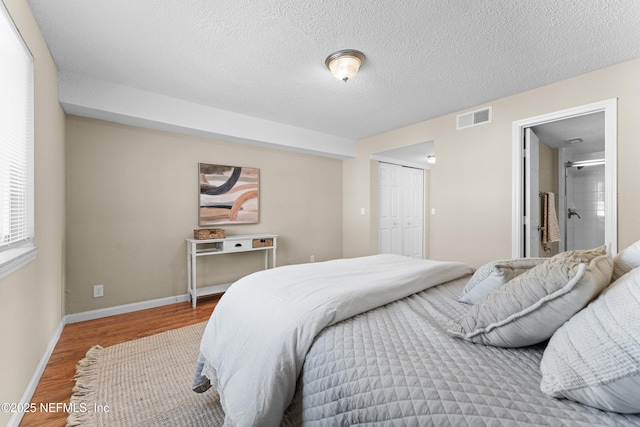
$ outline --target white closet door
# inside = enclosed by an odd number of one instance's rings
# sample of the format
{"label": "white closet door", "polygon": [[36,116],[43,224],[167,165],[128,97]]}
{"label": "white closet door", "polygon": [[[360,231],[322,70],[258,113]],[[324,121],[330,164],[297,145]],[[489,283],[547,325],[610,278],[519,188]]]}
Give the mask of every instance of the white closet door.
{"label": "white closet door", "polygon": [[402,168],[402,205],[403,255],[418,258],[423,258],[423,243],[424,229],[423,225],[424,221],[423,217],[424,209],[424,179],[423,170],[408,168]]}
{"label": "white closet door", "polygon": [[401,194],[401,167],[396,165],[381,163],[379,165],[379,253],[401,254],[402,245],[401,224],[401,206],[400,202]]}
{"label": "white closet door", "polygon": [[402,167],[398,165],[379,163],[379,253],[388,253],[409,256],[419,258],[423,258],[424,214],[424,176],[422,170]]}

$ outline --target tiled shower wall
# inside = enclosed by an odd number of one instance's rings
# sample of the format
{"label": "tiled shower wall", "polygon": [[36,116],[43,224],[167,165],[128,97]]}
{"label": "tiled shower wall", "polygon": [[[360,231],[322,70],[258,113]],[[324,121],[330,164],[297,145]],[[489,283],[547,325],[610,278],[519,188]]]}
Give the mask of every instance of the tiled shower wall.
{"label": "tiled shower wall", "polygon": [[[581,217],[573,216],[567,220],[567,249],[588,249],[603,245],[605,238],[605,207],[604,165],[597,166],[586,166],[581,169],[573,168],[568,168],[567,175],[567,207],[575,209]],[[567,215],[567,212],[561,214]]]}

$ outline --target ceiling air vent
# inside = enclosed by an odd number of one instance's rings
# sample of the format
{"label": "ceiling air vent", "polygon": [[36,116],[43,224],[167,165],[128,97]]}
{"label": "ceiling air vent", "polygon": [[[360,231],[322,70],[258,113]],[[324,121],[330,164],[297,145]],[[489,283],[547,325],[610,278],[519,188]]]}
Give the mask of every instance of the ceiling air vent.
{"label": "ceiling air vent", "polygon": [[482,124],[491,122],[491,107],[487,107],[482,109],[481,109],[458,115],[456,123],[456,129],[458,130]]}

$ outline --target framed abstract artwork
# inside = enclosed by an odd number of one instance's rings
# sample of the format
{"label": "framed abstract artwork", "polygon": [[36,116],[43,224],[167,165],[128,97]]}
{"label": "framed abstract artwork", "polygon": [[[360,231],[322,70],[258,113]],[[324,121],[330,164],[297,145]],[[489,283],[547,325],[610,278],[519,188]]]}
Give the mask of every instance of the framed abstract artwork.
{"label": "framed abstract artwork", "polygon": [[226,224],[254,224],[259,222],[259,169],[255,168],[199,163],[199,226],[206,226]]}

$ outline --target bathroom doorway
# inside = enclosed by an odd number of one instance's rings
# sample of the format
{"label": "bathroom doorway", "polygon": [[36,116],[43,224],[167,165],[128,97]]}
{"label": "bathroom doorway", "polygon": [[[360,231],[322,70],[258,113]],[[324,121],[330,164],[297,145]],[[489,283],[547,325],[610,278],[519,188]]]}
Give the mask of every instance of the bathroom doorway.
{"label": "bathroom doorway", "polygon": [[[541,217],[547,217],[540,227],[541,240],[538,254],[532,253],[531,256],[551,256],[566,250],[594,248],[605,244],[605,213],[604,209],[605,197],[605,130],[604,111],[592,113],[530,127],[539,140],[538,169],[539,199],[542,205],[536,207],[540,212]],[[558,231],[553,238],[544,227],[557,226]],[[553,206],[545,206],[543,202],[552,200]],[[548,216],[554,217],[557,224],[551,224]]]}
{"label": "bathroom doorway", "polygon": [[[616,147],[617,143],[616,128],[617,114],[616,99],[601,102],[519,121],[513,123],[513,201],[512,257],[551,256],[564,250],[590,248],[605,244],[609,244],[613,254],[617,249]],[[556,232],[548,235],[554,224],[548,221],[555,213],[557,224]]]}

